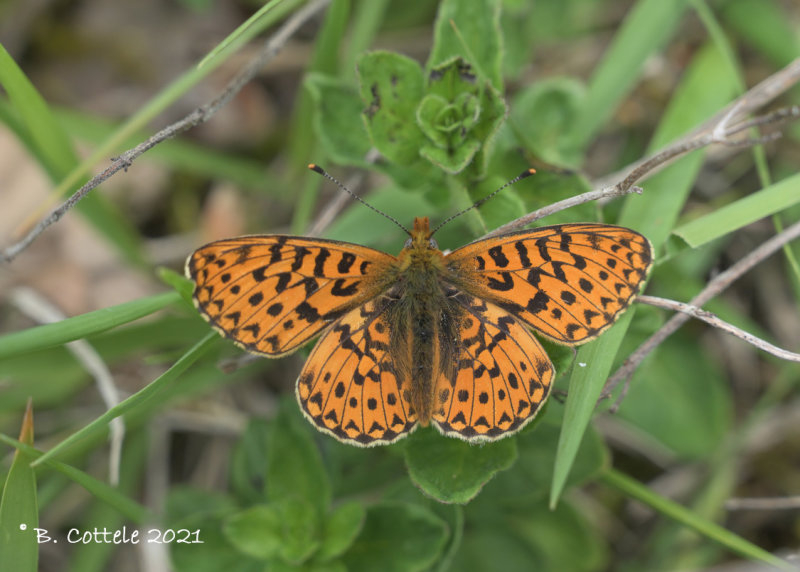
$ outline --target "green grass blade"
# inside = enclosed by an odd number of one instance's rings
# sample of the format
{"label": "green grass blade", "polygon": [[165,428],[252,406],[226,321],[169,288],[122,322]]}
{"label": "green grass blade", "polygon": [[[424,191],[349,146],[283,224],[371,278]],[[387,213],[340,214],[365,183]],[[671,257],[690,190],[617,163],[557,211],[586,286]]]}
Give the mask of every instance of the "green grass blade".
{"label": "green grass blade", "polygon": [[713,240],[739,229],[760,219],[781,211],[800,202],[800,175],[794,175],[757,192],[720,208],[709,214],[677,227],[672,233],[682,238],[691,248],[696,248]]}
{"label": "green grass blade", "polygon": [[619,104],[639,79],[640,72],[646,60],[663,46],[678,26],[687,4],[687,0],[640,0],[631,10],[589,82],[583,106],[575,123],[576,129],[572,136],[572,146],[576,148],[585,147],[612,115]]}
{"label": "green grass blade", "polygon": [[41,462],[46,467],[62,474],[72,481],[81,486],[97,498],[107,503],[133,522],[138,524],[142,524],[152,520],[152,515],[148,509],[121,493],[118,489],[83,472],[68,464],[53,460],[42,460],[43,453],[29,445],[0,433],[0,441],[13,447],[22,452],[28,459],[27,465],[31,467]]}
{"label": "green grass blade", "polygon": [[[38,565],[38,550],[37,535],[34,529],[38,527],[38,513],[36,480],[34,472],[30,465],[32,458],[29,454],[17,449],[3,489],[0,501],[0,561],[5,569],[23,572],[36,572]],[[24,416],[20,436],[20,443],[30,447],[33,442],[33,418],[30,399]]]}
{"label": "green grass blade", "polygon": [[[4,48],[0,44],[0,83],[8,95],[10,113],[3,114],[15,118],[13,125],[17,133],[25,133],[19,139],[27,145],[30,152],[38,159],[53,181],[62,180],[79,161],[67,134],[55,118],[47,103]],[[95,227],[124,253],[129,260],[137,263],[141,262],[136,232],[128,222],[100,196],[91,196],[78,205],[79,210]],[[78,186],[74,183],[63,188],[62,192],[75,190]]]}
{"label": "green grass blade", "polygon": [[[631,316],[626,314],[617,325],[595,341],[579,348],[575,362],[589,364],[584,368],[576,367],[569,381],[569,396],[566,403],[564,423],[556,457],[550,501],[551,506],[555,506],[565,484],[580,443],[623,337]],[[711,46],[698,53],[684,75],[683,81],[676,91],[652,143],[653,147],[658,148],[700,123],[727,102],[736,89],[737,81],[731,74],[720,51]],[[682,208],[702,164],[703,154],[695,152],[660,172],[643,183],[644,195],[627,197],[618,224],[640,230],[650,239],[656,249],[666,240]]]}
{"label": "green grass blade", "polygon": [[2,45],[0,45],[0,84],[8,95],[9,101],[24,125],[40,157],[51,175],[57,177],[59,173],[68,172],[78,160],[67,135],[55,119],[48,105]]}
{"label": "green grass blade", "polygon": [[181,296],[176,292],[168,292],[98,310],[63,320],[56,323],[42,325],[6,335],[0,337],[0,359],[65,343],[107,330],[153,313],[179,300]]}
{"label": "green grass blade", "polygon": [[299,0],[292,0],[283,3],[275,9],[270,11],[258,21],[247,25],[247,29],[240,33],[238,28],[228,36],[237,36],[233,41],[223,40],[221,44],[226,44],[226,48],[217,55],[203,60],[203,66],[192,68],[167,86],[128,120],[65,177],[55,191],[59,195],[63,195],[76,186],[95,164],[116,153],[127,139],[144,127],[158,115],[226,61],[234,53],[234,49],[238,48],[284,16],[289,11],[299,4]]}
{"label": "green grass blade", "polygon": [[785,66],[795,59],[800,51],[800,39],[791,18],[787,18],[785,11],[778,1],[772,0],[728,0],[719,6],[722,18],[730,30],[734,31],[759,52],[778,66]]}
{"label": "green grass blade", "polygon": [[624,474],[611,468],[600,477],[605,484],[651,507],[658,512],[692,529],[709,539],[719,543],[735,553],[752,560],[761,561],[782,570],[797,570],[794,566],[753,544],[724,528],[708,520],[699,517],[679,504],[656,494],[647,487]]}
{"label": "green grass blade", "polygon": [[58,454],[62,453],[74,444],[93,433],[106,430],[108,424],[111,420],[145,404],[158,395],[165,385],[171,383],[210,348],[219,338],[217,332],[210,332],[178,360],[164,373],[144,388],[110,409],[102,415],[45,453],[32,464],[38,465]]}
{"label": "green grass blade", "polygon": [[[262,30],[265,25],[269,26],[282,16],[301,2],[289,2],[286,0],[271,0],[257,11],[257,12],[230,34],[197,64],[197,68],[201,68],[216,58],[224,56],[226,51],[233,53],[239,47],[250,40]],[[278,13],[267,16],[272,10],[276,9],[279,5],[284,3],[288,4]]]}

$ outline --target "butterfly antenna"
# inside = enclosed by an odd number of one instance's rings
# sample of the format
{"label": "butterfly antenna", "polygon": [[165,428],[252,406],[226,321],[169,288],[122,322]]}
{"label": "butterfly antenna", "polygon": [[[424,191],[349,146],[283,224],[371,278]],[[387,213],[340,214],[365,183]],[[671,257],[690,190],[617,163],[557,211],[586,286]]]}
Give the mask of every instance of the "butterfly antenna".
{"label": "butterfly antenna", "polygon": [[480,199],[467,208],[447,218],[434,228],[430,235],[432,235],[447,223],[471,210],[480,206],[492,198],[501,191],[521,180],[536,173],[535,169],[529,168],[488,195]]}
{"label": "butterfly antenna", "polygon": [[411,237],[411,232],[396,219],[378,209],[365,201],[360,197],[351,191],[343,184],[318,165],[312,163],[308,165],[309,169],[321,175],[336,184],[339,188],[347,193],[356,200],[394,223],[403,230]]}

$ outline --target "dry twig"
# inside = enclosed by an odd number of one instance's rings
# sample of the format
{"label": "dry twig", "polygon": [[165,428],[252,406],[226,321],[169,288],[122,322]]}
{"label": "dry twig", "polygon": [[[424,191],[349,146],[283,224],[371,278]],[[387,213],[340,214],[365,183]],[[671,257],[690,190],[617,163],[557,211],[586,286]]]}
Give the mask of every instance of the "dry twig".
{"label": "dry twig", "polygon": [[720,330],[731,334],[763,351],[785,360],[790,361],[800,362],[800,354],[777,347],[733,325],[722,320],[712,313],[695,306],[672,300],[651,296],[638,296],[637,301],[646,304],[682,313],[701,320]]}
{"label": "dry twig", "polygon": [[[99,393],[106,407],[111,409],[120,403],[120,393],[114,381],[113,376],[103,360],[94,347],[84,339],[69,342],[65,346],[94,378]],[[26,287],[20,287],[11,291],[11,298],[15,305],[24,313],[40,323],[54,323],[65,319],[63,313],[56,307],[34,290]],[[110,440],[109,465],[109,483],[115,486],[119,483],[120,467],[122,446],[125,434],[125,425],[122,417],[118,417],[109,422]]]}
{"label": "dry twig", "polygon": [[299,27],[327,6],[331,0],[314,0],[306,5],[284,22],[275,34],[269,38],[259,52],[226,87],[218,97],[209,103],[197,109],[182,119],[168,126],[135,147],[123,153],[113,161],[111,165],[99,174],[93,177],[64,202],[38,223],[20,240],[0,252],[0,261],[10,262],[51,225],[57,222],[90,192],[102,183],[121,170],[126,171],[139,156],[160,143],[209,120],[217,111],[231,100],[282,48]]}

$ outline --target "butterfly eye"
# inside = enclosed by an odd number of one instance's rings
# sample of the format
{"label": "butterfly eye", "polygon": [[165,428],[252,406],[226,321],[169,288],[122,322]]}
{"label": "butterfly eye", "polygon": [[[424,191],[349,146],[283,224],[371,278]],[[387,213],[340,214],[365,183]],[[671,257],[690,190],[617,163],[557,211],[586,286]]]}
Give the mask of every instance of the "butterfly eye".
{"label": "butterfly eye", "polygon": [[435,249],[438,250],[438,244],[435,239],[431,238],[430,240],[429,238],[429,246],[431,249]]}
{"label": "butterfly eye", "polygon": [[411,248],[412,244],[412,239],[410,238],[408,239],[407,239],[404,245],[405,250],[406,249]]}

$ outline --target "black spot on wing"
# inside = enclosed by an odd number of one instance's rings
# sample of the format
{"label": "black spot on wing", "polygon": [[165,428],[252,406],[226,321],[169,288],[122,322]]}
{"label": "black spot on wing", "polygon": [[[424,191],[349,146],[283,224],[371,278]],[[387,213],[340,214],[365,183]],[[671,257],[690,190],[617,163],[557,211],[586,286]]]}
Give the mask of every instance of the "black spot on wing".
{"label": "black spot on wing", "polygon": [[498,280],[492,276],[488,277],[487,283],[488,287],[494,290],[501,291],[507,291],[511,290],[514,286],[513,279],[510,273],[506,272],[501,272],[500,275],[502,281]]}
{"label": "black spot on wing", "polygon": [[337,266],[338,273],[345,274],[349,272],[356,259],[355,255],[350,252],[344,252],[342,254]]}
{"label": "black spot on wing", "polygon": [[487,251],[489,255],[497,266],[501,268],[504,268],[508,266],[509,262],[503,251],[501,246],[494,246]]}

